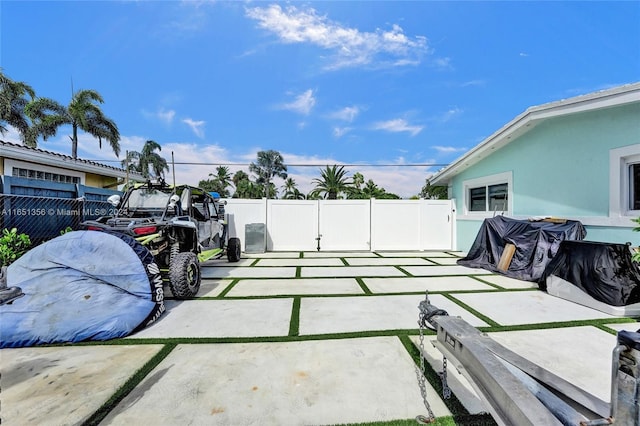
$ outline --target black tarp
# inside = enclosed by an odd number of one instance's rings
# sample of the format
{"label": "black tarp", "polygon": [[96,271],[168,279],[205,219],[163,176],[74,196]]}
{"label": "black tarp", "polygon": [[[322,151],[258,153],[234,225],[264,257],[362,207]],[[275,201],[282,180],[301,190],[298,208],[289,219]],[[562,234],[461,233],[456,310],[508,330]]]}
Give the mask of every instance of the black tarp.
{"label": "black tarp", "polygon": [[598,301],[614,306],[624,306],[640,302],[640,269],[637,264],[633,262],[629,245],[586,241],[563,241],[556,255],[548,265],[539,283],[539,288],[546,291],[546,280],[548,276],[554,275],[576,286]]}
{"label": "black tarp", "polygon": [[[587,232],[579,221],[568,220],[564,223],[556,223],[540,221],[519,220],[502,216],[497,216],[484,220],[475,240],[466,257],[457,261],[459,265],[475,268],[480,268],[499,273],[514,278],[529,281],[537,282],[542,275],[547,265],[556,253],[562,240],[582,240]],[[515,252],[507,270],[503,271],[498,269],[498,264],[505,248],[508,243],[515,245]]]}

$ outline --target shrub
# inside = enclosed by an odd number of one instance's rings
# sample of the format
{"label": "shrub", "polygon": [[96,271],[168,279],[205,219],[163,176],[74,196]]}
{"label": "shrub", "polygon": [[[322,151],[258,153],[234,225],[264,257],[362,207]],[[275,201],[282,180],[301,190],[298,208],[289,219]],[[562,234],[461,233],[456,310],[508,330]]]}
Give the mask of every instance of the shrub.
{"label": "shrub", "polygon": [[29,236],[23,233],[18,234],[16,227],[11,229],[12,230],[3,229],[0,239],[0,266],[8,266],[25,253],[31,246],[31,242]]}
{"label": "shrub", "polygon": [[[640,252],[637,248],[634,252],[634,253],[632,256],[632,260],[635,262],[640,262]],[[640,216],[639,218],[634,219],[630,219],[634,222],[640,225]],[[640,226],[636,226],[638,227],[633,228],[633,231],[638,232],[640,232]]]}

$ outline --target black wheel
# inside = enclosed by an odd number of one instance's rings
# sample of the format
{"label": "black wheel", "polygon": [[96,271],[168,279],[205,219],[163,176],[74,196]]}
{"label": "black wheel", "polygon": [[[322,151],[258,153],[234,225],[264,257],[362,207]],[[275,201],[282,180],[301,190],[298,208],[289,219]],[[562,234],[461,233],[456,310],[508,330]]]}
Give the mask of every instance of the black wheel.
{"label": "black wheel", "polygon": [[169,284],[171,290],[174,297],[178,299],[185,299],[193,297],[196,295],[200,287],[201,278],[199,261],[195,253],[188,252],[183,252],[172,256],[169,268],[169,275],[170,279]]}
{"label": "black wheel", "polygon": [[239,238],[234,237],[229,239],[227,249],[227,257],[229,262],[238,262],[241,257],[241,243]]}

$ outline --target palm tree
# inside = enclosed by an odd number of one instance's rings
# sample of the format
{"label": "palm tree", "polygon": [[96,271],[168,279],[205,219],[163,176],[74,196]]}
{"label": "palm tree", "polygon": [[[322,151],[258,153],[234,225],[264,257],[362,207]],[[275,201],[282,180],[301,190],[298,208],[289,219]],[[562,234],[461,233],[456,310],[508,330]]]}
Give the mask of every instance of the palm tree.
{"label": "palm tree", "polygon": [[169,171],[169,167],[167,161],[156,152],[156,150],[161,151],[161,145],[152,140],[147,140],[144,145],[140,156],[139,161],[143,176],[148,177],[150,174],[150,168],[156,178],[164,178],[164,170]]}
{"label": "palm tree", "polygon": [[311,181],[317,183],[313,191],[318,194],[325,194],[326,199],[334,200],[337,199],[337,195],[342,192],[348,192],[351,187],[352,183],[348,181],[346,176],[348,172],[344,168],[344,166],[333,165],[332,167],[326,166],[325,170],[320,170],[321,178],[316,178]]}
{"label": "palm tree", "polygon": [[234,174],[232,178],[232,181],[235,187],[237,188],[240,182],[244,180],[249,180],[249,175],[245,172],[243,170],[239,170],[234,173]]}
{"label": "palm tree", "polygon": [[68,106],[64,107],[55,101],[44,98],[38,98],[27,105],[25,112],[34,122],[34,126],[39,135],[45,139],[56,134],[59,127],[63,125],[72,125],[72,133],[70,137],[72,144],[72,157],[77,159],[78,133],[80,129],[98,139],[100,148],[102,144],[102,139],[106,139],[110,144],[114,153],[119,156],[120,147],[119,143],[120,135],[115,122],[104,115],[99,105],[104,102],[102,96],[95,90],[80,90],[74,94]]}
{"label": "palm tree", "polygon": [[229,185],[231,187],[232,177],[227,166],[218,166],[216,169],[216,174],[210,173],[209,176],[213,177],[212,182],[213,189],[212,190],[219,193],[221,197],[226,198],[230,197],[230,192],[228,189]]}
{"label": "palm tree", "polygon": [[251,163],[248,170],[257,176],[256,183],[263,186],[265,196],[269,198],[277,192],[272,186],[271,182],[273,177],[277,176],[283,179],[287,179],[287,169],[282,156],[278,151],[273,150],[259,151],[257,154],[257,159],[256,163]]}
{"label": "palm tree", "polygon": [[8,130],[6,124],[14,127],[21,134],[24,145],[35,148],[37,145],[37,136],[33,131],[29,118],[25,112],[26,105],[35,98],[35,93],[32,87],[22,82],[15,82],[5,75],[0,70],[0,134],[4,134]]}
{"label": "palm tree", "polygon": [[284,192],[283,199],[294,199],[296,200],[301,199],[305,199],[305,195],[299,191],[299,190],[294,179],[289,176],[285,181],[283,188]]}

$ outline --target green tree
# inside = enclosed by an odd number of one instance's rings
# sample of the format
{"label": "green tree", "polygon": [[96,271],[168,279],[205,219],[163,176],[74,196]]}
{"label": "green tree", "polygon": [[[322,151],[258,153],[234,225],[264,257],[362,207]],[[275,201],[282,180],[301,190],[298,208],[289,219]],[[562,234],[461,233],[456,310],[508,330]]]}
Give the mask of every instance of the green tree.
{"label": "green tree", "polygon": [[198,186],[204,189],[209,192],[215,192],[219,193],[222,198],[228,198],[231,194],[228,188],[231,187],[232,177],[227,166],[218,166],[216,169],[216,174],[210,173],[209,175],[213,179],[203,180],[199,182]]}
{"label": "green tree", "polygon": [[274,185],[272,185],[272,179],[277,176],[283,179],[287,179],[287,169],[282,156],[278,151],[273,150],[259,151],[257,154],[257,159],[256,163],[251,163],[248,170],[256,175],[256,183],[262,186],[264,195],[269,199],[273,194],[274,198],[277,192]]}
{"label": "green tree", "polygon": [[364,183],[364,177],[360,172],[356,172],[353,176],[352,183],[353,183],[353,187],[356,191],[360,191],[361,187]]}
{"label": "green tree", "polygon": [[7,125],[14,127],[20,133],[24,146],[37,147],[37,136],[34,132],[29,118],[25,112],[26,105],[35,98],[35,92],[30,86],[22,82],[17,82],[12,80],[0,71],[0,134],[5,134],[7,130]]}
{"label": "green tree", "polygon": [[98,139],[101,149],[103,139],[108,141],[114,153],[119,157],[120,147],[119,143],[120,137],[118,129],[114,121],[104,115],[99,105],[104,102],[102,97],[96,90],[80,90],[73,94],[70,104],[65,107],[55,101],[44,98],[38,98],[28,104],[25,109],[26,114],[32,119],[37,134],[45,139],[55,135],[59,127],[65,125],[71,125],[73,133],[70,137],[72,144],[72,157],[77,159],[78,130],[82,130]]}
{"label": "green tree", "polygon": [[164,170],[169,171],[169,167],[167,161],[156,152],[156,150],[161,151],[161,145],[152,140],[147,140],[144,145],[141,152],[133,151],[127,152],[127,158],[122,161],[122,165],[127,168],[131,172],[136,172],[140,173],[146,178],[154,177],[157,178],[164,178]]}
{"label": "green tree", "polygon": [[321,177],[313,179],[312,182],[315,183],[315,187],[313,191],[319,195],[324,194],[324,198],[332,200],[337,199],[339,193],[348,193],[352,187],[352,183],[347,179],[347,172],[343,166],[332,165],[331,167],[327,166],[324,170],[320,170]]}
{"label": "green tree", "polygon": [[419,194],[420,198],[427,199],[439,199],[443,200],[448,199],[448,188],[445,186],[432,186],[428,178],[425,180],[425,184],[422,188]]}
{"label": "green tree", "polygon": [[305,199],[305,195],[299,191],[299,190],[294,179],[289,177],[285,180],[285,184],[283,186],[284,196],[283,194],[283,199]]}

